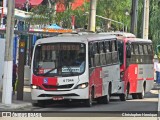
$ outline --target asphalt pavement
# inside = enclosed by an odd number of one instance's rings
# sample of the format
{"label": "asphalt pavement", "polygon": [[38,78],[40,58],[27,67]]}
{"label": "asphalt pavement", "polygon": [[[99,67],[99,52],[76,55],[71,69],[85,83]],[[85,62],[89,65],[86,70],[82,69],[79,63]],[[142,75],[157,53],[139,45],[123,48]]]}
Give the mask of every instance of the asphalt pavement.
{"label": "asphalt pavement", "polygon": [[[0,111],[6,111],[17,110],[21,110],[23,107],[23,109],[26,108],[31,108],[32,106],[31,95],[30,91],[31,92],[30,86],[26,85],[28,86],[24,86],[23,101],[17,100],[17,93],[14,93],[16,94],[12,96],[12,104],[8,105],[2,103],[2,92],[0,92]],[[152,88],[152,92],[158,92],[159,89],[160,91],[160,85],[156,84],[155,83],[153,90]]]}

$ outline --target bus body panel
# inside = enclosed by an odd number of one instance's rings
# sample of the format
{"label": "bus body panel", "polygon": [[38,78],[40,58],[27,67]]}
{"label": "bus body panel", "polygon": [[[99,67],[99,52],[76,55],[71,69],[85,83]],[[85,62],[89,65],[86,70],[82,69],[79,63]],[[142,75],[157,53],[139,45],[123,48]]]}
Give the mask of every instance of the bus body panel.
{"label": "bus body panel", "polygon": [[118,93],[123,93],[123,91],[119,91],[120,86],[122,89],[123,84],[120,80],[120,73],[119,75],[120,71],[119,64],[116,65],[103,67],[101,68],[94,68],[90,69],[91,74],[90,77],[90,89],[93,85],[95,89],[94,90],[94,95],[95,95],[94,97],[96,98],[101,97],[107,95],[108,95],[108,91],[109,83],[111,83],[111,88],[112,86],[111,91],[112,89],[111,94]]}
{"label": "bus body panel", "polygon": [[154,86],[154,80],[146,80],[146,85],[145,92],[149,92]]}
{"label": "bus body panel", "polygon": [[137,91],[135,92],[139,93],[143,91],[143,87],[145,87],[144,90],[145,88],[145,92],[147,92],[153,87],[154,79],[153,64],[139,64],[138,67],[138,82]]}
{"label": "bus body panel", "polygon": [[137,84],[137,79],[136,81],[137,77],[137,69],[138,65],[134,64],[130,64],[132,65],[129,65],[126,69],[124,73],[123,79],[125,83],[125,89],[124,90],[128,89],[126,88],[128,84],[129,86],[129,92],[132,93],[136,92]]}
{"label": "bus body panel", "polygon": [[[115,65],[109,67],[108,69],[110,70],[112,77],[111,81],[112,79],[112,92],[110,93],[117,93],[121,86],[120,82],[121,84],[120,75],[120,65],[119,64],[115,64]],[[117,90],[117,88],[118,88],[118,89]],[[123,92],[122,91],[122,93],[123,93]]]}

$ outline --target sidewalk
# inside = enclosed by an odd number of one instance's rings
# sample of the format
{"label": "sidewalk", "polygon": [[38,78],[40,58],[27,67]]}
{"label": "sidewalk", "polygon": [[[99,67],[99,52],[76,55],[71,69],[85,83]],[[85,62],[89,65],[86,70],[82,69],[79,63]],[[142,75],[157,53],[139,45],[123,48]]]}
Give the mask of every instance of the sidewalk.
{"label": "sidewalk", "polygon": [[17,110],[28,107],[32,107],[31,98],[31,92],[30,94],[31,91],[30,86],[24,86],[23,101],[17,100],[17,93],[14,93],[16,94],[12,96],[12,103],[13,104],[9,105],[2,104],[2,92],[0,92],[0,111],[8,111]]}

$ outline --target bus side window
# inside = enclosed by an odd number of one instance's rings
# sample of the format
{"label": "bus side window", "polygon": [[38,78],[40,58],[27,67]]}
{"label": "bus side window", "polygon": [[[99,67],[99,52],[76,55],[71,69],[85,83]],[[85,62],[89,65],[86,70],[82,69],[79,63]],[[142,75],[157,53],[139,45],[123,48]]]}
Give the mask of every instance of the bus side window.
{"label": "bus side window", "polygon": [[132,55],[136,54],[134,52],[134,45],[132,43],[131,48],[131,55]]}
{"label": "bus side window", "polygon": [[94,65],[96,66],[100,66],[100,60],[99,53],[99,49],[100,45],[99,47],[99,42],[95,42],[94,45],[95,52],[94,57]]}
{"label": "bus side window", "polygon": [[131,44],[127,43],[126,46],[126,54],[127,58],[131,58]]}
{"label": "bus side window", "polygon": [[112,43],[112,61],[113,63],[117,63],[118,61],[118,57],[117,48],[117,44],[116,40],[113,40]]}
{"label": "bus side window", "polygon": [[152,54],[152,45],[149,44],[148,47],[148,54]]}
{"label": "bus side window", "polygon": [[148,64],[150,60],[149,59],[148,53],[147,46],[146,44],[143,44],[143,52],[144,54],[143,59],[145,60],[143,60],[145,64]]}
{"label": "bus side window", "polygon": [[140,55],[143,55],[143,46],[141,45],[139,45],[139,49]]}
{"label": "bus side window", "polygon": [[89,68],[92,67],[94,67],[94,50],[93,43],[89,43]]}
{"label": "bus side window", "polygon": [[[151,65],[153,61],[152,62],[153,58],[152,59],[153,55],[153,52],[152,45],[150,44],[148,44],[148,55],[149,53],[148,57],[149,55],[148,61]],[[159,55],[158,56],[159,58]]]}
{"label": "bus side window", "polygon": [[105,41],[104,45],[105,43],[105,49],[106,53],[112,52],[110,50],[109,42],[111,41]]}
{"label": "bus side window", "polygon": [[112,60],[111,55],[112,57],[111,48],[111,41],[106,40],[105,42],[106,56],[106,64],[111,64],[112,62],[112,61],[111,58]]}
{"label": "bus side window", "polygon": [[134,44],[134,51],[135,55],[139,55],[139,49],[137,44]]}
{"label": "bus side window", "polygon": [[148,55],[148,52],[147,45],[143,45],[143,50],[145,55]]}
{"label": "bus side window", "polygon": [[103,41],[99,43],[100,47],[100,64],[103,65],[101,66],[106,65],[105,51],[104,42]]}

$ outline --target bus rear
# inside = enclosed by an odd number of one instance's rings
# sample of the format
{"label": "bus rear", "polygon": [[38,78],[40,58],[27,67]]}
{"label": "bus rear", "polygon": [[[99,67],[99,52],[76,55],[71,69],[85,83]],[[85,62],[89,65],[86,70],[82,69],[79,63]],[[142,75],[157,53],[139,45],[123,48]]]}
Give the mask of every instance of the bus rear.
{"label": "bus rear", "polygon": [[125,88],[126,94],[131,94],[133,99],[135,99],[140,98],[140,99],[144,98],[144,93],[150,91],[153,87],[154,80],[153,63],[153,55],[152,42],[151,40],[147,40],[136,38],[126,38],[122,39],[119,39],[119,48],[121,63],[121,77],[125,82]]}

